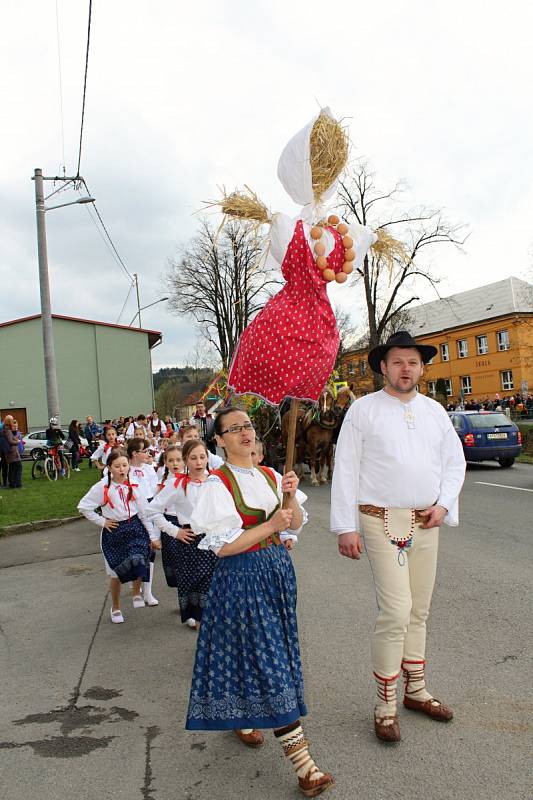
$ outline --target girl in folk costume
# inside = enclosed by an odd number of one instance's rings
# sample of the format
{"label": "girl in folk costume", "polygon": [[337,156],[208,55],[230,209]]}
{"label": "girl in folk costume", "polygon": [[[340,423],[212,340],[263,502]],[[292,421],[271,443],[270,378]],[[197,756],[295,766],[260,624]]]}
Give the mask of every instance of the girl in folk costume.
{"label": "girl in folk costume", "polygon": [[[206,533],[199,546],[217,553],[220,560],[214,573],[199,634],[186,727],[190,730],[233,730],[245,744],[258,748],[264,740],[259,728],[271,728],[297,773],[300,790],[307,796],[316,796],[335,783],[332,776],[319,770],[309,753],[299,718],[307,713],[304,698],[296,615],[296,579],[290,556],[280,542],[279,533],[287,529],[297,534],[304,522],[304,512],[295,497],[298,485],[297,475],[291,471],[282,476],[266,467],[253,468],[252,461],[255,439],[253,425],[245,412],[230,408],[218,413],[215,424],[217,443],[225,449],[227,462],[209,477],[191,517],[192,531]],[[281,509],[282,492],[289,494],[287,508]]]}
{"label": "girl in folk costume", "polygon": [[111,619],[113,623],[123,623],[124,619],[120,606],[121,584],[133,581],[133,608],[144,607],[144,602],[140,594],[140,587],[143,579],[148,579],[150,572],[149,562],[150,548],[160,548],[160,543],[147,517],[147,504],[129,480],[130,465],[125,450],[114,449],[108,457],[108,475],[93,486],[79,502],[78,509],[88,520],[101,527],[101,546],[107,575],[110,577],[111,607]]}
{"label": "girl in folk costume", "polygon": [[156,472],[157,478],[157,491],[159,492],[164,486],[167,480],[176,475],[184,472],[184,466],[181,446],[170,442],[168,439],[164,441],[169,443],[163,449],[160,455],[158,465]]}
{"label": "girl in folk costume", "polygon": [[192,628],[198,628],[201,619],[217,558],[213,553],[206,549],[199,549],[204,535],[196,535],[190,528],[190,518],[202,494],[207,475],[207,448],[204,442],[199,440],[191,440],[183,447],[183,458],[187,474],[178,474],[166,482],[162,489],[150,504],[149,513],[156,526],[161,530],[163,566],[168,586],[177,587],[181,621]]}
{"label": "girl in folk costume", "polygon": [[[187,424],[180,428],[179,437],[182,446],[189,441],[194,440],[200,440],[200,433],[196,424]],[[216,454],[213,453],[208,450],[208,469],[213,470],[219,468],[225,462],[222,458]]]}
{"label": "girl in folk costume", "polygon": [[[157,479],[156,472],[150,461],[149,445],[148,440],[138,437],[129,440],[127,446],[127,452],[130,465],[129,477],[132,484],[137,486],[139,493],[143,498],[147,505],[157,491]],[[143,581],[143,594],[144,602],[149,606],[158,606],[158,601],[152,593],[152,588],[156,551],[151,550],[150,557],[149,579]],[[149,524],[151,529],[149,532],[157,539],[159,538],[154,530],[151,521]]]}
{"label": "girl in folk costume", "polygon": [[95,462],[98,469],[99,469],[103,472],[107,464],[108,458],[113,449],[119,446],[116,427],[108,426],[105,432],[105,442],[100,443],[100,444],[91,456],[91,461]]}

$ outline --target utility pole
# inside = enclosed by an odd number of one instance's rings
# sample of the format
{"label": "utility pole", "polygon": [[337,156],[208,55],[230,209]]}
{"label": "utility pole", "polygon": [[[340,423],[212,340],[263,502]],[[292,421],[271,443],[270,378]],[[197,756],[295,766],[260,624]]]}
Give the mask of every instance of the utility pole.
{"label": "utility pole", "polygon": [[47,250],[43,180],[42,169],[35,169],[34,173],[36,208],[40,291],[42,332],[44,356],[44,365],[48,418],[56,417],[60,425],[60,413],[55,354],[52,321]]}
{"label": "utility pole", "polygon": [[138,312],[137,311],[138,319],[138,327],[140,328],[142,327],[141,316],[141,312],[139,292],[138,277],[137,273],[133,274],[136,291],[137,304]]}

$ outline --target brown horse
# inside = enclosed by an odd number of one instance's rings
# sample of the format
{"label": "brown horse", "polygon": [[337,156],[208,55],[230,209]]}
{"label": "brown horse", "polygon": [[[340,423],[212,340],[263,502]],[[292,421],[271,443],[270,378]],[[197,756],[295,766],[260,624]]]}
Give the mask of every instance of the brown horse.
{"label": "brown horse", "polygon": [[[321,483],[326,483],[332,471],[333,443],[334,434],[338,426],[338,416],[335,410],[335,399],[330,389],[326,388],[320,396],[317,406],[306,409],[300,404],[297,420],[295,454],[295,468],[298,474],[303,474],[302,466],[307,452],[311,473],[311,485],[317,486]],[[289,414],[285,413],[282,419],[282,432],[283,442],[286,448],[288,430]]]}

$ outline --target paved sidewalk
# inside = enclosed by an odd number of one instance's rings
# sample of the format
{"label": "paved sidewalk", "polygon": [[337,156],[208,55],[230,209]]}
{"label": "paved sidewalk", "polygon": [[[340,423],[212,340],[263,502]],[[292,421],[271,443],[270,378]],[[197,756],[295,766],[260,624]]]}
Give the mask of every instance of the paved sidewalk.
{"label": "paved sidewalk", "polygon": [[[184,723],[196,635],[179,623],[173,591],[165,587],[159,562],[154,589],[161,602],[159,608],[132,610],[130,598],[124,603],[125,625],[112,626],[96,527],[84,522],[0,541],[0,644],[3,693],[0,715],[0,763],[2,794],[7,800],[105,800],[216,800],[297,798],[294,776],[270,734],[262,751],[247,750],[229,733],[186,733]],[[463,500],[463,526],[442,535],[440,570],[430,627],[431,687],[456,710],[456,720],[445,726],[407,712],[401,714],[403,741],[391,748],[376,741],[372,729],[373,686],[369,664],[369,641],[376,610],[368,561],[355,564],[337,556],[334,540],[326,533],[329,504],[329,488],[309,489],[311,519],[294,554],[299,583],[299,619],[309,715],[305,726],[318,762],[337,776],[338,785],[330,797],[340,800],[420,797],[426,800],[531,800],[530,765],[533,710],[527,647],[533,637],[530,611],[531,494],[516,491],[507,509],[485,486],[477,486],[472,475]],[[510,533],[509,512],[515,517]]]}

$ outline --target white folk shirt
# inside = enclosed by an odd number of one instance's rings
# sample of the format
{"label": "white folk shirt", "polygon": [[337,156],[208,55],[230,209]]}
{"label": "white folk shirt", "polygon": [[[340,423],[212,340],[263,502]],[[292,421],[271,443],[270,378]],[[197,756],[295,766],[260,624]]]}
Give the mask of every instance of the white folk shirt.
{"label": "white folk shirt", "polygon": [[114,449],[120,447],[120,443],[118,441],[114,446],[110,446],[108,442],[101,442],[98,447],[91,456],[91,460],[95,462],[99,460],[104,465],[106,465],[109,456],[113,448]]}
{"label": "white folk shirt", "polygon": [[464,481],[466,466],[461,443],[448,415],[438,402],[419,394],[406,403],[382,390],[359,399],[348,409],[337,443],[331,495],[331,531],[338,534],[360,530],[358,505],[369,504],[380,507],[425,509],[436,503],[448,509],[445,524],[458,525],[458,497]]}
{"label": "white folk shirt", "polygon": [[203,487],[205,483],[194,481],[189,481],[185,489],[181,480],[176,488],[175,483],[177,479],[175,475],[169,475],[162,489],[148,505],[148,515],[155,526],[169,535],[175,538],[180,529],[164,518],[164,512],[176,516],[181,526],[188,525]]}
{"label": "white folk shirt", "polygon": [[[119,522],[127,520],[137,514],[152,540],[159,538],[147,516],[147,504],[143,496],[138,493],[137,489],[133,488],[133,498],[128,502],[129,487],[124,484],[118,484],[112,481],[108,489],[108,502],[104,505],[104,490],[108,485],[108,478],[103,478],[92,487],[80,501],[77,509],[90,521],[102,528],[106,519],[113,520]],[[101,508],[101,514],[97,513],[97,508]]]}
{"label": "white folk shirt", "polygon": [[130,466],[129,477],[131,484],[138,484],[139,489],[147,501],[155,495],[157,488],[157,475],[153,466],[149,464],[144,464],[138,467],[134,466]]}
{"label": "white folk shirt", "polygon": [[[190,520],[191,527],[196,534],[206,533],[205,537],[199,544],[199,549],[210,549],[216,553],[227,543],[231,543],[243,533],[242,520],[236,508],[232,495],[218,476],[212,474],[205,482],[200,501],[196,506]],[[255,468],[243,468],[228,464],[239,486],[245,503],[250,507],[264,510],[267,517],[275,508],[277,503],[275,495],[264,474]],[[280,533],[282,541],[288,538],[295,540],[301,528]],[[281,507],[282,496],[281,485],[282,476],[273,470],[276,479],[278,499]],[[296,499],[301,507],[308,497],[297,489]],[[302,527],[307,521],[307,514],[302,507],[303,517]]]}

